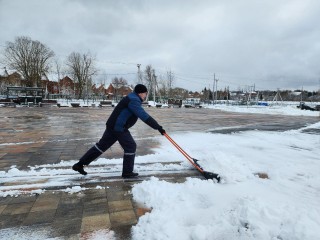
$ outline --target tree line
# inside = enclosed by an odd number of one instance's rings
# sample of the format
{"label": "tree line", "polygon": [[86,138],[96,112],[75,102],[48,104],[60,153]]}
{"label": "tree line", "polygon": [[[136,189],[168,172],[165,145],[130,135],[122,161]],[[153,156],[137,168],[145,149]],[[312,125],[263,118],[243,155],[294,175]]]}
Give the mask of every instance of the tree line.
{"label": "tree line", "polygon": [[[64,65],[55,57],[55,53],[47,46],[39,41],[31,39],[30,37],[25,36],[15,37],[15,40],[11,42],[9,41],[5,43],[3,55],[1,61],[5,66],[19,73],[24,79],[25,87],[41,87],[41,81],[44,77],[47,79],[50,72],[56,72],[59,80],[62,79],[62,75],[67,73],[77,84],[79,98],[83,98],[87,95],[93,84],[93,78],[98,74],[99,70],[96,66],[96,57],[90,53],[71,52],[65,59]],[[167,97],[172,97],[173,93],[174,74],[171,70],[167,71],[166,76],[157,76],[154,69],[151,65],[147,65],[144,71],[140,73],[140,66],[137,75],[137,83],[141,83],[146,85],[150,92],[149,98],[162,94]],[[116,86],[127,85],[128,81],[122,77],[114,77],[111,82]]]}

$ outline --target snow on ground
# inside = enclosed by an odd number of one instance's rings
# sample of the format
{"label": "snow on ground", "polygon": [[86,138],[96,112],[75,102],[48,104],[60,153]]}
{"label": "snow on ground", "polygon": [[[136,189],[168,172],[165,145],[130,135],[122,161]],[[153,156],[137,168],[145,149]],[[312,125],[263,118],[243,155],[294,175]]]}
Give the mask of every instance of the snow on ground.
{"label": "snow on ground", "polygon": [[[202,180],[189,177],[185,183],[170,183],[153,177],[149,180],[134,185],[132,192],[135,201],[143,203],[153,210],[140,218],[138,224],[132,228],[133,239],[192,239],[197,240],[210,239],[311,239],[320,239],[318,228],[320,224],[320,178],[319,174],[320,166],[320,118],[319,122],[301,129],[282,132],[262,131],[248,131],[229,134],[191,132],[171,134],[171,137],[188,153],[199,160],[205,170],[219,173],[223,180],[219,184],[211,180]],[[28,179],[28,187],[40,194],[46,187],[55,186],[60,186],[62,190],[72,194],[83,190],[73,182],[80,177],[73,173],[70,167],[76,160],[52,164],[33,166],[25,171],[17,169],[14,165],[8,172],[0,171],[0,196],[23,194],[26,180]],[[154,154],[136,157],[136,170],[142,175],[146,172],[158,172],[172,167],[177,171],[192,169],[190,165],[178,151],[164,138],[159,137],[161,145]],[[256,108],[233,106],[218,106],[213,106],[223,110],[274,114],[319,116],[319,112],[303,111],[294,106],[280,107],[266,107]],[[89,182],[103,173],[107,176],[120,175],[122,159],[109,160],[100,158],[88,169],[92,178],[83,179]],[[110,235],[101,232],[92,237],[96,239],[104,239]],[[270,178],[264,179],[258,177],[256,173],[265,173]],[[158,163],[163,161],[179,163],[166,165]],[[15,184],[4,186],[9,180]],[[0,230],[0,236],[6,231],[10,230]],[[152,163],[147,165],[141,163]]]}
{"label": "snow on ground", "polygon": [[[192,133],[181,135],[172,136],[177,142],[181,142],[185,150],[200,160],[205,170],[220,173],[223,179],[222,184],[190,178],[184,183],[177,184],[165,182],[155,178],[135,185],[132,191],[135,200],[143,203],[153,210],[139,219],[139,223],[133,228],[134,239],[158,239],[319,239],[320,211],[319,201],[320,193],[320,179],[319,175],[320,165],[320,122],[307,128],[318,130],[318,135],[314,134],[304,133],[303,129],[284,132],[272,132],[252,131],[229,134]],[[266,173],[270,179],[260,179],[255,173]],[[163,149],[168,149],[167,144],[163,143]],[[194,144],[194,140],[198,140],[199,144]]]}
{"label": "snow on ground", "polygon": [[[13,239],[26,240],[63,240],[67,239],[63,237],[50,237],[50,233],[54,230],[45,226],[39,225],[35,227],[31,226],[31,227],[14,228],[4,229],[0,229],[0,239],[9,240]],[[116,240],[115,234],[114,231],[111,231],[107,229],[101,229],[103,230],[99,230],[87,233],[80,236],[79,239],[88,240]],[[74,238],[67,238],[69,239],[76,239]]]}
{"label": "snow on ground", "polygon": [[[320,118],[320,111],[301,110],[301,109],[296,106],[299,106],[299,102],[287,102],[286,104],[282,103],[273,104],[275,103],[270,102],[268,106],[256,105],[231,105],[222,104],[208,105],[204,105],[205,108],[219,109],[220,110],[233,112],[250,113],[267,114],[282,115],[303,116],[319,116]],[[314,103],[312,106],[315,105]]]}
{"label": "snow on ground", "polygon": [[[205,170],[219,173],[223,179],[221,185],[214,182],[190,178],[184,183],[170,183],[154,178],[135,185],[132,191],[135,200],[144,204],[153,210],[140,218],[138,224],[132,228],[133,239],[193,239],[197,240],[210,239],[315,239],[320,239],[320,234],[317,227],[320,226],[320,179],[319,175],[320,165],[320,122],[304,129],[281,132],[249,131],[230,134],[190,133],[171,136],[189,153],[196,158],[202,160],[201,164]],[[213,107],[231,111],[276,114],[318,116],[319,112],[303,111],[293,106],[260,107],[218,106]],[[169,144],[163,141],[161,152],[171,148]],[[256,173],[265,173],[269,178],[264,180],[258,177]]]}

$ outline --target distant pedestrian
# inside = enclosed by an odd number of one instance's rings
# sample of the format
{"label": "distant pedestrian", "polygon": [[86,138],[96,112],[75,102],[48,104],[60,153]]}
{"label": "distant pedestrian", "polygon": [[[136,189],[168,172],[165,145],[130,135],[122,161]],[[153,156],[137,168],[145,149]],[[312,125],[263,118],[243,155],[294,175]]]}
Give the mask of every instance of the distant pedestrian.
{"label": "distant pedestrian", "polygon": [[138,118],[154,129],[159,131],[163,135],[165,134],[165,130],[159,125],[157,121],[150,116],[142,107],[142,102],[146,99],[148,92],[147,87],[141,84],[137,84],[134,89],[135,90],[121,100],[114,109],[106,123],[106,129],[101,139],[80,158],[79,162],[73,165],[72,169],[79,172],[81,174],[85,175],[88,173],[84,170],[84,166],[89,164],[112,146],[117,140],[124,150],[122,176],[124,178],[130,178],[137,177],[138,173],[133,172],[136,148],[136,144],[129,130],[136,122]]}

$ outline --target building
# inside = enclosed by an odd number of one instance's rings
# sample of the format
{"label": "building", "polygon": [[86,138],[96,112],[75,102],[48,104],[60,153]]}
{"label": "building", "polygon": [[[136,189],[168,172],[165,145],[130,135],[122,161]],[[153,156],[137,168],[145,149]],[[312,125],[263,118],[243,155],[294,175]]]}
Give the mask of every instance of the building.
{"label": "building", "polygon": [[6,95],[7,93],[7,87],[11,87],[15,86],[19,87],[23,87],[25,86],[25,82],[21,75],[19,73],[15,72],[9,74],[5,68],[3,72],[3,73],[0,74],[0,95]]}
{"label": "building", "polygon": [[107,99],[115,101],[117,101],[121,99],[126,96],[133,91],[133,88],[130,86],[125,85],[115,86],[115,85],[111,83],[105,91]]}

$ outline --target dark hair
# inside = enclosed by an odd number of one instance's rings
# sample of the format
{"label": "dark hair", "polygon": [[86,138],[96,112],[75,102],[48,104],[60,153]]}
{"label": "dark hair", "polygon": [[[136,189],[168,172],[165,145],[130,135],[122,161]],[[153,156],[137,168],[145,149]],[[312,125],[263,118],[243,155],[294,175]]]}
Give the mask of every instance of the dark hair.
{"label": "dark hair", "polygon": [[147,87],[145,85],[141,84],[137,84],[134,89],[134,92],[138,94],[141,93],[143,93],[148,92]]}

